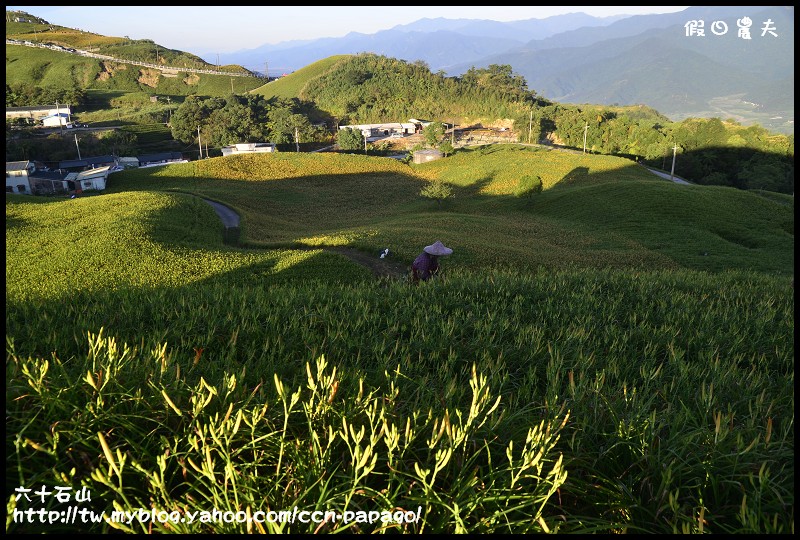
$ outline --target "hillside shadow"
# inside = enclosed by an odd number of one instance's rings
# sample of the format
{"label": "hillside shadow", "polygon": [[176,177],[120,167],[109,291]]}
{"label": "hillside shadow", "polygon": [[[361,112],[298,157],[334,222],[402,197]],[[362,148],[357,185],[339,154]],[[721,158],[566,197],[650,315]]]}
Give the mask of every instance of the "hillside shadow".
{"label": "hillside shadow", "polygon": [[[431,238],[464,235],[459,223],[477,217],[499,225],[498,234],[515,229],[511,222],[538,223],[556,220],[585,244],[589,237],[596,249],[628,251],[633,244],[665,256],[684,267],[716,271],[742,264],[753,268],[774,268],[775,264],[759,262],[762,250],[785,249],[783,237],[793,238],[793,219],[769,210],[769,221],[756,232],[741,231],[741,215],[752,206],[750,194],[732,188],[721,200],[729,201],[712,213],[706,207],[718,196],[710,192],[699,193],[696,186],[676,184],[654,174],[638,163],[633,162],[615,170],[595,171],[585,165],[572,168],[551,187],[529,198],[487,192],[495,179],[489,174],[465,186],[453,186],[454,198],[440,205],[418,193],[425,183],[412,173],[385,170],[370,174],[320,174],[254,182],[249,180],[173,177],[164,175],[164,171],[138,171],[135,177],[119,182],[111,191],[151,190],[184,192],[225,203],[242,215],[241,230],[225,232],[220,223],[219,234],[229,244],[255,249],[275,248],[352,247],[370,255],[389,245],[395,255],[402,253],[410,260],[427,239],[410,244],[409,239],[421,237],[413,223],[425,223]],[[173,242],[168,233],[161,235],[156,229],[154,239],[170,246]],[[758,195],[764,204],[787,208],[779,201]],[[169,221],[168,211],[156,219]],[[392,234],[409,235],[400,239]],[[772,233],[781,237],[771,241]]]}

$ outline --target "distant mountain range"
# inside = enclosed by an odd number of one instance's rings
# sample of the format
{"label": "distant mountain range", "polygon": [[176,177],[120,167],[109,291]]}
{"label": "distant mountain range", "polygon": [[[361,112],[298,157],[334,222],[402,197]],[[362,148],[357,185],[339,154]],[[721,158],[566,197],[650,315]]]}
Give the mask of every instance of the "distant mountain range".
{"label": "distant mountain range", "polygon": [[[424,19],[373,34],[351,33],[343,37],[287,42],[206,58],[210,63],[237,64],[259,72],[267,65],[271,75],[287,73],[332,55],[368,52],[410,61],[424,61],[433,72],[442,71],[449,76],[461,75],[471,67],[484,68],[492,64],[510,65],[539,95],[557,102],[630,105],[645,104],[677,121],[690,116],[733,118],[745,124],[754,122],[777,132],[794,133],[794,7],[771,6],[700,6],[674,13],[600,18],[581,13],[510,22],[442,18]],[[705,36],[686,36],[686,22],[702,19]],[[738,36],[737,20],[751,19],[749,41]],[[716,20],[727,24],[727,33],[712,25]],[[764,29],[768,22],[776,35]]]}

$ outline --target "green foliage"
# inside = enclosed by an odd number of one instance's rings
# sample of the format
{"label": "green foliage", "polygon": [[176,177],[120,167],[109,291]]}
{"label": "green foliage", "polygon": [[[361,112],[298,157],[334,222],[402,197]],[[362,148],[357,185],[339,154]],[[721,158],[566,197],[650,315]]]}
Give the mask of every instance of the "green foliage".
{"label": "green foliage", "polygon": [[444,200],[454,197],[453,189],[450,185],[440,179],[436,179],[423,187],[420,191],[420,195],[423,197],[432,199],[437,201],[439,207]]}
{"label": "green foliage", "polygon": [[510,113],[516,108],[519,101],[531,100],[530,93],[507,93],[494,88],[480,86],[471,81],[463,82],[456,78],[449,78],[440,73],[432,74],[424,62],[409,62],[372,54],[360,54],[342,58],[322,73],[308,78],[302,90],[303,99],[314,101],[319,108],[349,123],[368,123],[384,121],[388,118],[434,118],[476,116],[488,116],[495,118],[498,113]]}
{"label": "green foliage", "polygon": [[43,87],[33,84],[22,82],[23,83],[6,84],[6,107],[13,107],[35,106],[43,104],[50,104],[54,105],[57,103],[69,105],[73,107],[80,107],[84,105],[86,101],[86,96],[84,91],[79,88],[67,88]]}
{"label": "green foliage", "polygon": [[174,138],[188,144],[196,140],[198,126],[202,137],[210,146],[219,147],[236,143],[269,141],[279,144],[294,142],[296,133],[302,140],[312,139],[316,133],[306,116],[295,112],[298,102],[273,98],[268,100],[258,94],[250,94],[243,96],[231,94],[225,98],[209,98],[204,100],[191,96],[180,105],[172,116],[171,127]]}
{"label": "green foliage", "polygon": [[360,130],[349,128],[339,129],[337,136],[337,143],[342,150],[351,151],[361,150],[364,146],[364,137]]}
{"label": "green foliage", "polygon": [[446,157],[454,152],[454,148],[450,140],[446,139],[438,145],[438,148],[444,155]]}
{"label": "green foliage", "polygon": [[543,189],[543,185],[540,177],[535,175],[526,175],[521,177],[520,177],[517,188],[514,193],[514,197],[530,199],[541,193]]}
{"label": "green foliage", "polygon": [[431,147],[436,147],[444,136],[445,132],[445,126],[440,122],[432,122],[423,128],[423,136],[427,145]]}
{"label": "green foliage", "polygon": [[461,76],[461,80],[470,85],[490,89],[504,94],[508,94],[518,97],[533,97],[533,93],[528,94],[527,83],[522,76],[513,74],[513,68],[509,65],[490,64],[487,68],[480,68],[471,67],[465,74]]}

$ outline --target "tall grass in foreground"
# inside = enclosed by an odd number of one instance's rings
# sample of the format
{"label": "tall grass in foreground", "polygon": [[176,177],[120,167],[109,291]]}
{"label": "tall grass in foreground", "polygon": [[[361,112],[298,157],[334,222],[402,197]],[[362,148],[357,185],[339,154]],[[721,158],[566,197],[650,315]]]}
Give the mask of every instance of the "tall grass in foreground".
{"label": "tall grass in foreground", "polygon": [[[183,513],[215,507],[246,511],[300,509],[423,509],[421,522],[400,528],[412,532],[711,532],[734,533],[793,532],[794,490],[793,290],[786,279],[746,273],[583,271],[532,274],[495,271],[480,275],[452,271],[446,279],[411,288],[401,283],[365,282],[354,285],[312,282],[257,288],[214,281],[171,288],[88,292],[73,299],[10,299],[7,309],[7,430],[7,488],[52,485],[90,486],[97,509],[152,507]],[[246,525],[170,525],[170,530],[246,530]],[[6,530],[54,530],[10,523]],[[314,531],[311,525],[283,527],[287,531]],[[359,531],[379,530],[379,525],[357,524]]]}

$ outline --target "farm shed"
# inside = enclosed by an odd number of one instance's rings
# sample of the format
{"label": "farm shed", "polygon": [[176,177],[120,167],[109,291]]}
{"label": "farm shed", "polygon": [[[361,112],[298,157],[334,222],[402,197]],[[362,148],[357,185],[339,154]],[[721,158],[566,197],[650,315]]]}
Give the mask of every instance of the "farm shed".
{"label": "farm shed", "polygon": [[38,195],[64,194],[69,191],[69,184],[65,178],[65,174],[57,171],[41,171],[37,170],[30,175],[29,180],[32,193]]}
{"label": "farm shed", "polygon": [[418,164],[433,161],[439,159],[443,157],[443,153],[436,149],[425,149],[414,152],[413,157],[413,163]]}
{"label": "farm shed", "polygon": [[385,138],[395,134],[402,135],[407,135],[414,134],[417,130],[417,126],[413,123],[405,123],[395,122],[393,123],[380,123],[372,124],[350,125],[339,126],[340,130],[349,128],[360,131],[367,140],[375,140]]}
{"label": "farm shed", "polygon": [[105,166],[76,173],[71,173],[66,176],[65,180],[69,182],[74,182],[76,191],[87,191],[92,190],[101,191],[106,188],[106,183],[111,167]]}
{"label": "farm shed", "polygon": [[254,153],[275,152],[277,151],[275,143],[263,142],[257,143],[239,143],[232,145],[222,147],[221,150],[223,156],[246,153]]}
{"label": "farm shed", "polygon": [[34,120],[32,121],[40,120],[45,117],[61,113],[71,114],[70,106],[66,105],[57,106],[55,105],[46,105],[44,106],[8,107],[6,107],[6,119],[24,118]]}
{"label": "farm shed", "polygon": [[183,156],[181,152],[161,152],[163,153],[147,154],[138,156],[139,167],[147,167],[170,164],[171,163],[184,163],[188,161]]}
{"label": "farm shed", "polygon": [[50,115],[42,118],[42,126],[47,127],[70,126],[71,124],[70,115],[66,113],[61,112],[56,114]]}

